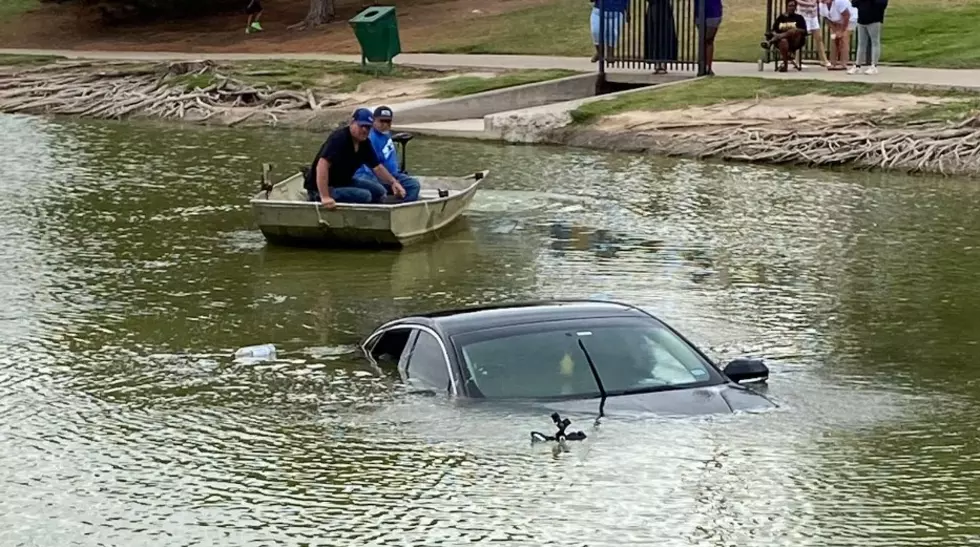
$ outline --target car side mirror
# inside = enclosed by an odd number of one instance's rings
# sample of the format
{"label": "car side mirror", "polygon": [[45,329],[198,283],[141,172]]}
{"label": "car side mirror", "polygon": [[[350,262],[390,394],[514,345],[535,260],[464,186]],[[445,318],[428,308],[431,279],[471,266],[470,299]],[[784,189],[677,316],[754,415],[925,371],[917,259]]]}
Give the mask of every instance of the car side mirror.
{"label": "car side mirror", "polygon": [[764,382],[768,380],[769,372],[768,368],[761,359],[738,358],[731,361],[726,365],[723,371],[726,376],[736,383],[741,383],[747,381],[755,381]]}

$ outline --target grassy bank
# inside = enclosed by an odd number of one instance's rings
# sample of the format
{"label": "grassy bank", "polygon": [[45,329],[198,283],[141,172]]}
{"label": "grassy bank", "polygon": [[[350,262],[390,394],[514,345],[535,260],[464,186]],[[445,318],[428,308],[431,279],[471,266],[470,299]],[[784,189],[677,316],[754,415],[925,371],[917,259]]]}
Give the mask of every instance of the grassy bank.
{"label": "grassy bank", "polygon": [[743,77],[715,77],[689,81],[654,89],[627,94],[614,99],[590,102],[583,105],[571,112],[573,122],[580,124],[591,123],[603,117],[631,111],[663,111],[714,105],[725,102],[744,101],[815,94],[834,97],[854,97],[876,92],[902,92],[927,97],[943,97],[963,99],[943,105],[925,105],[920,109],[902,115],[905,121],[922,118],[947,120],[964,117],[976,112],[978,94],[954,91],[934,91],[887,84],[875,84],[859,82],[830,82],[817,80],[797,81]]}
{"label": "grassy bank", "polygon": [[[581,56],[590,54],[592,49],[589,27],[589,3],[584,0],[554,0],[549,3],[460,23],[435,37],[431,43],[416,49],[427,52],[533,54]],[[980,33],[975,32],[975,22],[980,20],[980,3],[966,0],[898,0],[889,6],[883,31],[883,62],[915,66],[963,68],[980,66]],[[764,31],[767,4],[761,0],[727,0],[724,4],[724,21],[717,37],[716,60],[752,62],[759,57],[759,42]],[[633,0],[634,13],[641,14],[641,0]]]}

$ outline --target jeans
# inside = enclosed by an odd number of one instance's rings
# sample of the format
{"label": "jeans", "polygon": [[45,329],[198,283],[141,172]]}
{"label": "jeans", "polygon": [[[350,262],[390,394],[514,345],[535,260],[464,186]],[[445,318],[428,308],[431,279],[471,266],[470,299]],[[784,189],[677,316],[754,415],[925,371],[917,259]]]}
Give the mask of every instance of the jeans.
{"label": "jeans", "polygon": [[[391,188],[374,179],[371,179],[357,175],[354,179],[354,184],[359,188],[369,189],[374,203],[380,203],[387,194],[391,194]],[[405,198],[400,202],[412,202],[417,200],[420,192],[420,184],[418,180],[404,173],[396,173],[392,175],[403,187],[406,193]]]}
{"label": "jeans", "polygon": [[858,25],[857,29],[858,41],[856,63],[857,66],[862,66],[865,62],[867,58],[869,45],[870,46],[871,62],[871,66],[877,66],[880,58],[881,48],[881,44],[880,40],[882,23],[879,22],[866,25]]}
{"label": "jeans", "polygon": [[[337,203],[379,203],[383,199],[387,192],[384,186],[380,183],[364,179],[354,178],[351,186],[339,187],[330,187],[331,196]],[[308,197],[310,201],[319,202],[322,200],[318,190],[308,191]]]}
{"label": "jeans", "polygon": [[403,202],[412,202],[417,200],[420,192],[420,184],[418,180],[404,173],[396,173],[394,176],[405,190],[406,194]]}

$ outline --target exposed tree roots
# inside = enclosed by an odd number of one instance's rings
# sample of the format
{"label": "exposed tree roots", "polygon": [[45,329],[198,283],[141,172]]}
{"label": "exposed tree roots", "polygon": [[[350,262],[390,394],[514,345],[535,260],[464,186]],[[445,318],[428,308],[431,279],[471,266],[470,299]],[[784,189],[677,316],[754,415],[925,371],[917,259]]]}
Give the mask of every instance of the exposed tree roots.
{"label": "exposed tree roots", "polygon": [[896,170],[913,173],[937,173],[945,175],[980,175],[980,115],[956,122],[932,120],[890,125],[868,121],[850,122],[831,122],[823,126],[797,129],[774,126],[756,126],[750,122],[741,127],[703,128],[691,131],[676,131],[666,127],[651,131],[648,125],[642,132],[619,134],[607,131],[572,130],[554,139],[568,144],[624,150],[644,151],[663,155],[721,159],[766,164],[792,164],[812,166],[848,166]]}
{"label": "exposed tree roots", "polygon": [[135,116],[196,121],[201,122],[218,114],[245,113],[229,124],[234,124],[256,115],[265,117],[271,126],[278,122],[277,115],[296,110],[313,111],[339,103],[331,99],[318,100],[312,90],[300,91],[277,90],[263,85],[255,85],[219,73],[210,61],[149,64],[136,64],[125,62],[84,62],[62,62],[37,67],[0,69],[0,112],[73,115],[90,118],[119,119]]}

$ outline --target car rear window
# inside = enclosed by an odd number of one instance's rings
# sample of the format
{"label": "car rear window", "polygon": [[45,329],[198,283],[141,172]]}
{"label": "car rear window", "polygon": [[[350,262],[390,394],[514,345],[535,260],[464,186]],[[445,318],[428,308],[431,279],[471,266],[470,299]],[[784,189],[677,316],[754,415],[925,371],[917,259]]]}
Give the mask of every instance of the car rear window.
{"label": "car rear window", "polygon": [[585,321],[564,321],[493,329],[467,334],[456,339],[464,363],[467,385],[486,398],[551,398],[600,396],[600,391],[586,355],[592,359],[607,395],[709,385],[724,382],[717,372],[685,342],[657,321],[626,320]]}

